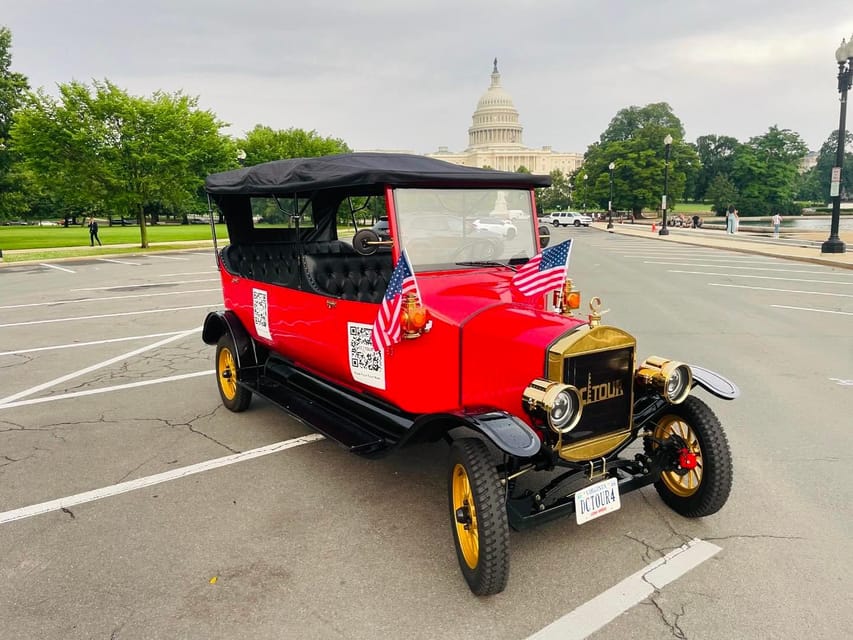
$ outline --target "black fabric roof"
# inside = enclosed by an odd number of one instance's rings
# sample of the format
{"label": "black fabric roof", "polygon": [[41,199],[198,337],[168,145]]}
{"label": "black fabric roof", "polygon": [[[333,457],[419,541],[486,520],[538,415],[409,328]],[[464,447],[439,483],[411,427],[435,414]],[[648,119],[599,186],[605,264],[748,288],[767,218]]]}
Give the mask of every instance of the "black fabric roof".
{"label": "black fabric roof", "polygon": [[488,185],[526,187],[545,187],[551,184],[550,176],[509,172],[460,166],[425,156],[390,153],[352,153],[318,157],[281,160],[209,175],[204,186],[210,194],[233,194],[260,195],[272,193],[293,193],[335,188],[388,184],[396,186],[415,185],[466,186],[483,186]]}

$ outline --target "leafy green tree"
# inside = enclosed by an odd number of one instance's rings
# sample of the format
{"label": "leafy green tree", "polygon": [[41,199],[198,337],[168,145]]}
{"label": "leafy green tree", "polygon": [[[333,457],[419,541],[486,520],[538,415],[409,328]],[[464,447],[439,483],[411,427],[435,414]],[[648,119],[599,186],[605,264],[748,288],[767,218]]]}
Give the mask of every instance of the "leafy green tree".
{"label": "leafy green tree", "polygon": [[246,154],[245,165],[254,165],[274,160],[304,157],[314,157],[351,152],[348,146],[342,139],[320,136],[315,130],[307,131],[296,128],[290,128],[286,130],[274,130],[269,126],[257,125],[242,139],[238,140],[237,144]]}
{"label": "leafy green tree", "polygon": [[713,209],[720,215],[730,206],[738,202],[739,198],[739,194],[737,188],[731,180],[724,173],[720,173],[713,178],[706,192],[706,198],[711,200]]}
{"label": "leafy green tree", "polygon": [[[839,132],[836,128],[822,145],[818,155],[817,163],[815,167],[815,178],[819,185],[819,197],[814,199],[828,202],[830,198],[831,170],[836,165],[838,137]],[[853,133],[846,131],[845,136],[845,146],[844,161],[842,173],[841,193],[849,197],[853,192],[853,152],[849,151],[853,148]]]}
{"label": "leafy green tree", "polygon": [[0,27],[0,219],[12,217],[12,212],[22,209],[24,202],[24,196],[12,172],[14,157],[9,140],[9,136],[15,111],[20,105],[29,86],[25,75],[11,71],[11,48],[12,38],[10,30],[5,27]]}
{"label": "leafy green tree", "polygon": [[558,169],[554,169],[550,174],[552,183],[550,187],[538,189],[536,195],[537,208],[540,214],[546,212],[556,210],[568,210],[572,207],[570,182],[569,178]]}
{"label": "leafy green tree", "polygon": [[796,189],[795,191],[797,200],[814,203],[819,202],[826,202],[824,197],[828,192],[828,188],[824,191],[817,168],[818,167],[814,166],[809,169],[799,174],[796,183]]}
{"label": "leafy green tree", "polygon": [[31,95],[27,105],[17,112],[11,140],[34,181],[47,195],[81,211],[130,214],[139,219],[141,247],[148,247],[144,208],[159,205],[168,210],[180,211],[196,205],[205,175],[234,165],[236,154],[233,142],[218,132],[224,125],[210,112],[197,109],[197,99],[183,95],[157,92],[150,98],[131,96],[108,81],[94,82],[92,88],[78,82],[59,85],[59,98],[55,99],[41,91]]}
{"label": "leafy green tree", "polygon": [[695,201],[705,200],[709,186],[718,175],[731,176],[733,169],[734,154],[740,143],[736,138],[729,136],[709,134],[698,138],[696,142],[696,149],[700,164],[691,193]]}
{"label": "leafy green tree", "polygon": [[520,165],[516,170],[517,173],[529,174],[533,173],[526,166],[522,165]]}
{"label": "leafy green tree", "polygon": [[740,193],[739,209],[742,215],[766,215],[770,210],[777,209],[789,210],[795,195],[799,166],[808,149],[799,134],[787,129],[781,129],[774,125],[763,135],[750,138],[749,141],[739,146],[734,153],[732,179]]}
{"label": "leafy green tree", "polygon": [[[656,103],[640,107],[635,106],[620,110],[597,142],[587,149],[582,173],[589,175],[589,201],[598,203],[601,208],[606,208],[610,197],[610,182],[609,163],[614,162],[616,166],[613,172],[613,209],[629,209],[637,216],[646,208],[659,208],[664,189],[665,173],[668,174],[668,208],[682,200],[688,176],[699,168],[699,160],[695,150],[683,140],[684,128],[667,103]],[[668,134],[673,136],[667,173],[664,140]]]}

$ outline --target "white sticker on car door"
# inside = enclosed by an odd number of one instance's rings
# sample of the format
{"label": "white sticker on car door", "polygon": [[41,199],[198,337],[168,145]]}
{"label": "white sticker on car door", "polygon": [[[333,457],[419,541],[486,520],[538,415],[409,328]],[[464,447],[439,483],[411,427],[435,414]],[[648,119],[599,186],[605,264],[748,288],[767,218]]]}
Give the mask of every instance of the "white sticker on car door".
{"label": "white sticker on car door", "polygon": [[351,373],[354,380],[371,387],[384,390],[386,386],[384,356],[384,350],[374,351],[371,339],[373,325],[349,322],[347,326],[348,336],[348,353]]}
{"label": "white sticker on car door", "polygon": [[253,317],[255,329],[258,336],[271,340],[272,338],[269,327],[268,306],[268,299],[266,291],[259,289],[253,289]]}

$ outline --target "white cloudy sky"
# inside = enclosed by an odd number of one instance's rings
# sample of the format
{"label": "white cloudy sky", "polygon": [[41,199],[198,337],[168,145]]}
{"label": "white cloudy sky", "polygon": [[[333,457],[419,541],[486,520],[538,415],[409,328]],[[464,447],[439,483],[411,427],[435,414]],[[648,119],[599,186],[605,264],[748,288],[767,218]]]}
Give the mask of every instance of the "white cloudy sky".
{"label": "white cloudy sky", "polygon": [[625,106],[667,101],[684,124],[688,141],[709,133],[732,135],[743,141],[775,124],[798,132],[815,151],[838,124],[839,109],[834,52],[842,38],[853,35],[853,3],[849,0],[428,0],[416,3],[405,0],[99,0],[0,0],[0,23],[13,31],[12,69],[28,76],[31,85],[54,93],[57,83],[108,79],[133,94],[148,95],[157,90],[186,92],[231,125],[226,131],[237,137],[258,123],[278,129],[298,127],[343,139],[354,149],[404,149],[426,154],[443,145],[459,151],[467,145],[467,131],[476,102],[489,85],[493,57],[497,57],[504,85],[520,113],[526,145],[581,152],[600,135],[616,112]]}

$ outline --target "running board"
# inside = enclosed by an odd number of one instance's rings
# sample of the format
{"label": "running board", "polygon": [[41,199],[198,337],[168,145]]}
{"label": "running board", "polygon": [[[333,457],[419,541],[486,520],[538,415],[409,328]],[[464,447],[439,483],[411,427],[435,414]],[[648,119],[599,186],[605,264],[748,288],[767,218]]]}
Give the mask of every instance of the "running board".
{"label": "running board", "polygon": [[353,391],[339,387],[310,374],[285,361],[271,358],[266,364],[257,383],[243,382],[251,390],[307,423],[310,427],[342,445],[351,452],[366,456],[378,456],[390,452],[409,430],[413,421],[409,416],[377,405],[376,399],[366,400]]}

